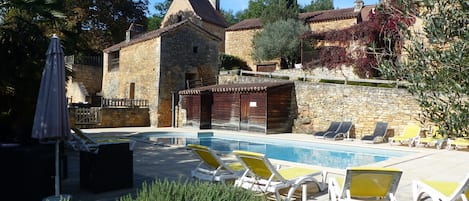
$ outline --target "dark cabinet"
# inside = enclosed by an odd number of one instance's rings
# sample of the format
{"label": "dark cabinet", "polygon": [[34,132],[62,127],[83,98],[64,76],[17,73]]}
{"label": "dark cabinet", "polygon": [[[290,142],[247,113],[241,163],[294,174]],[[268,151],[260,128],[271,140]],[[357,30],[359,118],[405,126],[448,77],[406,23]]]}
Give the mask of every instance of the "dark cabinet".
{"label": "dark cabinet", "polygon": [[112,144],[100,144],[99,149],[97,153],[82,151],[80,153],[80,187],[91,191],[95,193],[125,188],[129,188],[133,186],[133,151],[129,150],[129,143],[114,143]]}

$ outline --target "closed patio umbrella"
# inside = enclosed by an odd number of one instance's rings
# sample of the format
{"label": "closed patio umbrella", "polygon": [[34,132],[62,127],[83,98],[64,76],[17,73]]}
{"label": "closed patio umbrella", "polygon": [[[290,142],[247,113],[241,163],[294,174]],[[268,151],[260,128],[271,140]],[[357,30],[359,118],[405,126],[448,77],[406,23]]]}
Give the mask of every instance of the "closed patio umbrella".
{"label": "closed patio umbrella", "polygon": [[49,141],[55,141],[55,175],[55,197],[60,198],[59,161],[59,147],[60,141],[66,139],[70,133],[70,129],[66,96],[65,91],[65,69],[64,54],[59,39],[55,34],[51,39],[46,55],[46,63],[43,71],[36,107],[32,132],[32,137],[40,140],[40,142]]}

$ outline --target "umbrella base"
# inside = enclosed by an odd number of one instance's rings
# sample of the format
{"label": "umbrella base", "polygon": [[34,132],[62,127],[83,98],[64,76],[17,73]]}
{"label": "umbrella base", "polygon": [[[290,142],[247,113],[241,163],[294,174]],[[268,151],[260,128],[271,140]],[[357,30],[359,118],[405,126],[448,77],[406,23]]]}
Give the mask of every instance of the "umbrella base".
{"label": "umbrella base", "polygon": [[61,194],[59,195],[55,195],[49,196],[43,199],[42,201],[68,201],[72,200],[72,196],[67,194]]}

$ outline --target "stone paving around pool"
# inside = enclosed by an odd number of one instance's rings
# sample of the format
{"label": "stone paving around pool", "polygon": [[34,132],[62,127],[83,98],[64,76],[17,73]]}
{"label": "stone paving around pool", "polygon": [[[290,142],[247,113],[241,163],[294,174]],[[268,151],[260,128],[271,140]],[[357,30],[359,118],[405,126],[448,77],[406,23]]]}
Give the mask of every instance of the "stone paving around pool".
{"label": "stone paving around pool", "polygon": [[[134,168],[134,183],[133,188],[122,189],[100,193],[94,193],[80,189],[79,162],[80,160],[78,152],[71,150],[67,150],[68,164],[68,177],[62,180],[62,192],[71,195],[74,201],[97,200],[102,201],[115,200],[124,195],[135,193],[137,189],[141,186],[142,182],[150,183],[156,179],[178,180],[180,178],[189,178],[191,169],[195,167],[199,161],[196,156],[184,147],[176,146],[164,146],[138,141],[135,146],[133,154]],[[412,190],[411,185],[413,179],[432,179],[450,181],[461,181],[469,172],[469,151],[458,151],[438,150],[431,148],[399,146],[391,146],[388,144],[368,144],[362,143],[358,140],[344,141],[333,141],[318,139],[314,139],[311,135],[301,134],[287,134],[265,135],[263,134],[215,130],[214,132],[230,133],[240,135],[258,135],[262,137],[281,139],[296,139],[302,141],[311,141],[347,145],[370,147],[378,149],[385,149],[408,150],[418,152],[404,157],[391,159],[372,165],[374,166],[399,168],[403,170],[403,174],[397,192],[397,199],[400,201],[412,201]],[[84,129],[85,132],[103,136],[127,136],[135,132],[168,131],[198,132],[200,130],[173,128],[133,127],[127,128]],[[324,201],[329,200],[327,192],[314,192],[314,189],[310,188],[308,200],[313,200]],[[343,175],[346,170],[318,167],[329,171],[328,177]],[[283,165],[295,165],[308,166],[310,165],[297,164],[289,162],[273,160],[274,163],[279,163]]]}

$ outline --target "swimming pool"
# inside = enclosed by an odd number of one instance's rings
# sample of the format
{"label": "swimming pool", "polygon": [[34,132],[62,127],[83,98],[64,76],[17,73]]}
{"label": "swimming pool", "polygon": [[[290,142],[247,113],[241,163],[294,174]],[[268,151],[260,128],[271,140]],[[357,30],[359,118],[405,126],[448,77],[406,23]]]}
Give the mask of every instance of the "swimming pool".
{"label": "swimming pool", "polygon": [[146,133],[140,133],[133,136],[134,138],[151,141],[155,143],[184,145],[191,144],[198,144],[210,147],[210,148],[223,153],[229,153],[235,150],[243,150],[256,152],[265,154],[268,158],[320,166],[343,169],[347,167],[366,165],[383,161],[392,158],[405,156],[416,152],[406,151],[388,150],[368,148],[353,146],[346,146],[312,142],[305,142],[289,140],[283,140],[245,136],[238,136],[219,134],[212,135],[211,133],[193,133],[163,132],[150,132]]}

